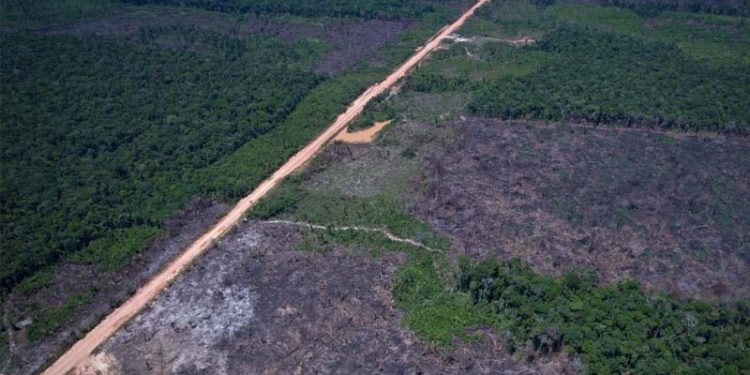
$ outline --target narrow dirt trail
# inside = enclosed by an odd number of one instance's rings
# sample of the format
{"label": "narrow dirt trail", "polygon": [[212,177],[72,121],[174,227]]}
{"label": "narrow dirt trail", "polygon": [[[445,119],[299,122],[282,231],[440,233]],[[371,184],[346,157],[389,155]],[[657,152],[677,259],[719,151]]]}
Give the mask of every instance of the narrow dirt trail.
{"label": "narrow dirt trail", "polygon": [[230,230],[242,217],[245,212],[277,185],[287,176],[310,160],[321,148],[339,133],[346,130],[347,124],[363,111],[364,107],[370,100],[384,92],[402,78],[426,56],[438,47],[444,38],[456,31],[479,7],[491,0],[480,0],[453,23],[443,28],[419,50],[384,80],[370,87],[362,94],[337,118],[333,124],[304,148],[292,157],[267,179],[262,182],[252,193],[239,201],[234,208],[213,227],[188,247],[174,260],[125,302],[113,311],[83,338],[66,351],[62,356],[43,372],[44,375],[64,375],[72,370],[110,337],[130,319],[136,315],[197,258],[203,254],[214,242]]}
{"label": "narrow dirt trail", "polygon": [[384,236],[389,240],[394,242],[405,243],[434,253],[438,253],[441,251],[427,246],[420,242],[407,238],[401,238],[384,229],[361,226],[327,226],[314,224],[306,222],[301,222],[285,220],[270,220],[259,222],[261,224],[279,224],[302,227],[304,228],[321,230],[344,231],[357,231],[380,234]]}

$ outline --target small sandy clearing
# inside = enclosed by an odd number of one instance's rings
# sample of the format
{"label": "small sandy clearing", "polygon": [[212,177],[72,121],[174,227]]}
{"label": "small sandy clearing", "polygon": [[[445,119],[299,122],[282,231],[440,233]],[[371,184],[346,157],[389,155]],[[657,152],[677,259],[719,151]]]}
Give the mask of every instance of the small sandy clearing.
{"label": "small sandy clearing", "polygon": [[90,356],[75,369],[73,373],[75,375],[95,375],[106,374],[110,375],[121,374],[120,365],[116,358],[104,352],[101,352],[97,354]]}
{"label": "small sandy clearing", "polygon": [[387,121],[375,122],[371,127],[357,131],[353,132],[349,132],[348,129],[344,130],[335,137],[334,140],[346,143],[369,143],[373,142],[378,133],[393,121],[388,119]]}

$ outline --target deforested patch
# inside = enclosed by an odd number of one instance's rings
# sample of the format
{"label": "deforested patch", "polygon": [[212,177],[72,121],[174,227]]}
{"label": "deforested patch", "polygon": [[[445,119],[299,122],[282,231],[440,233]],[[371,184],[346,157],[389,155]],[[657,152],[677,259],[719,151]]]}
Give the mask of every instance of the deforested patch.
{"label": "deforested patch", "polygon": [[123,374],[163,373],[200,374],[329,373],[415,373],[458,374],[481,373],[524,374],[539,373],[531,367],[513,360],[495,341],[467,343],[457,342],[457,350],[442,352],[433,350],[402,325],[403,314],[394,305],[392,292],[396,270],[408,260],[406,254],[390,253],[376,258],[352,248],[334,244],[329,252],[298,251],[299,246],[309,228],[279,223],[249,221],[241,225],[200,259],[142,314],[106,343],[102,350],[120,362]]}
{"label": "deforested patch", "polygon": [[642,130],[597,128],[586,126],[481,120],[452,123],[459,138],[445,149],[437,149],[427,157],[428,165],[423,176],[424,195],[414,208],[420,217],[454,238],[454,251],[480,258],[492,254],[505,258],[522,258],[534,265],[538,271],[554,275],[577,269],[595,270],[605,282],[634,277],[648,289],[673,292],[687,296],[712,299],[730,299],[747,296],[750,271],[750,221],[745,209],[750,206],[748,163],[750,147],[741,139],[691,134],[680,135]]}
{"label": "deforested patch", "polygon": [[[224,258],[210,260],[190,270],[186,275],[191,281],[175,284],[150,305],[150,309],[138,317],[124,330],[115,335],[107,350],[116,355],[124,350],[139,352],[148,364],[148,371],[166,371],[170,373],[179,373],[190,370],[214,369],[221,373],[226,373],[226,357],[215,353],[211,348],[226,339],[231,339],[244,327],[255,319],[255,307],[257,296],[251,285],[233,282],[229,277],[237,263],[224,262]],[[233,243],[244,249],[252,248],[257,243],[257,233],[251,231],[242,233]],[[126,361],[123,365],[125,373],[139,373],[143,367]]]}

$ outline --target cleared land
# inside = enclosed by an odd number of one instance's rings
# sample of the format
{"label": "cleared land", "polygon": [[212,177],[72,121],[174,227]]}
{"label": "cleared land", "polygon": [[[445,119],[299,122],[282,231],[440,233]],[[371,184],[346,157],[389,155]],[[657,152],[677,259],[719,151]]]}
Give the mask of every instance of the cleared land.
{"label": "cleared land", "polygon": [[373,141],[377,136],[377,134],[393,121],[388,120],[374,123],[370,128],[354,131],[343,131],[336,136],[334,140],[339,141],[346,143],[369,143]]}
{"label": "cleared land", "polygon": [[489,343],[464,344],[452,354],[452,360],[433,351],[399,323],[402,313],[393,305],[391,292],[396,271],[407,259],[403,254],[389,254],[382,257],[372,257],[353,248],[342,246],[325,253],[298,251],[308,233],[307,229],[287,225],[250,221],[239,226],[211,251],[212,256],[200,259],[176,284],[156,299],[154,305],[113,337],[102,349],[124,375],[162,371],[187,374],[320,372],[331,373],[382,372],[388,373],[417,372],[450,374],[475,372],[534,374],[539,370],[503,357],[501,349]]}
{"label": "cleared land", "polygon": [[3,45],[2,67],[2,177],[0,181],[2,236],[1,298],[7,320],[0,361],[11,372],[30,373],[77,340],[166,264],[168,260],[207,229],[221,214],[333,122],[360,93],[389,74],[398,65],[414,53],[414,49],[471,4],[465,1],[413,4],[408,16],[393,16],[391,10],[371,18],[326,16],[324,6],[318,16],[300,17],[271,11],[251,14],[234,11],[212,11],[189,6],[131,5],[118,1],[71,0],[30,2],[23,0],[0,3],[0,41]]}
{"label": "cleared land", "polygon": [[[253,211],[255,218],[277,217],[329,225],[362,225],[384,227],[402,237],[414,238],[445,250],[445,255],[412,256],[400,271],[394,290],[395,303],[405,312],[404,321],[422,340],[449,347],[457,337],[469,341],[473,327],[493,327],[506,351],[531,362],[552,360],[573,372],[591,373],[669,371],[679,368],[697,373],[726,366],[746,366],[748,306],[747,276],[750,266],[747,250],[747,168],[748,146],[744,139],[580,125],[470,119],[437,125],[412,120],[394,125],[373,145],[334,145],[311,167],[310,176],[291,181]],[[334,233],[312,234],[300,249],[328,251],[337,243],[377,253],[396,250],[381,242]],[[668,342],[678,344],[676,355],[662,349]],[[534,270],[512,262],[521,259]]]}
{"label": "cleared land", "polygon": [[311,159],[323,146],[341,132],[352,119],[359,114],[370,100],[384,92],[400,79],[422,59],[440,44],[443,38],[452,33],[464,23],[466,19],[472,15],[477,8],[484,4],[487,0],[480,0],[452,24],[446,27],[415,54],[383,81],[369,88],[351,104],[345,113],[341,114],[331,126],[312,142],[290,159],[269,178],[259,185],[251,194],[244,198],[223,218],[211,229],[190,246],[174,261],[145,285],[132,297],[110,314],[43,373],[48,374],[65,374],[91,354],[95,348],[99,346],[125,323],[142,309],[195,259],[208,249],[214,241],[231,229],[247,210],[287,176]]}
{"label": "cleared land", "polygon": [[[331,143],[252,207],[248,218],[215,244],[211,256],[201,257],[123,329],[110,338],[84,365],[112,372],[244,373],[365,371],[446,373],[639,374],[742,374],[750,370],[749,219],[750,197],[746,70],[748,47],[745,6],[731,1],[713,3],[627,0],[601,1],[618,7],[581,3],[513,0],[487,4],[457,34],[447,38],[398,88],[372,99],[350,129],[395,119],[368,144]],[[314,112],[299,112],[300,125]],[[234,8],[242,0],[228,0],[223,6]],[[200,8],[211,3],[187,1]]]}
{"label": "cleared land", "polygon": [[[737,251],[730,234],[702,237],[719,241],[704,255],[691,251],[690,242],[698,237],[676,242],[664,251],[661,239],[688,235],[696,225],[708,233],[745,232],[750,225],[738,211],[726,206],[702,213],[678,211],[696,197],[738,202],[738,208],[748,193],[744,164],[749,150],[746,143],[730,138],[667,134],[652,131],[471,119],[436,125],[408,120],[390,127],[372,144],[331,144],[303,173],[291,177],[250,212],[254,218],[236,228],[156,300],[153,305],[100,349],[125,374],[166,369],[185,373],[335,371],[424,371],[428,373],[588,373],[617,369],[594,361],[597,353],[577,351],[566,325],[564,338],[550,336],[550,345],[524,344],[526,331],[515,328],[511,322],[525,321],[528,311],[487,310],[462,289],[461,278],[468,274],[457,264],[462,255],[476,259],[525,259],[540,274],[565,275],[570,270],[616,290],[622,279],[639,279],[656,297],[603,301],[608,316],[648,311],[638,305],[652,298],[659,302],[659,291],[668,290],[683,297],[668,300],[682,304],[686,295],[723,300],[730,306],[748,291],[744,288],[750,264],[745,253]],[[632,185],[630,177],[612,188],[610,175],[630,176],[633,170],[669,171],[675,175],[637,175],[643,189],[622,190]],[[429,245],[431,252],[370,232],[340,230],[341,227],[382,228],[399,237]],[[531,320],[545,322],[558,308],[533,301],[536,310]],[[672,222],[677,215],[690,222],[653,231],[646,224],[651,222]],[[624,222],[618,197],[624,197],[638,206]],[[575,199],[579,217],[553,202]],[[701,163],[684,161],[694,169],[681,169],[680,155],[694,155]],[[633,357],[633,366],[653,366],[653,358]],[[705,185],[723,174],[725,191]],[[320,224],[314,228],[285,224],[274,219]],[[640,250],[633,241],[653,241],[655,250]],[[596,234],[587,248],[576,242],[585,235]],[[735,362],[742,352],[719,349]],[[700,357],[687,356],[686,362],[701,367]],[[619,341],[630,334],[609,328]],[[589,316],[582,313],[576,327],[584,327]],[[670,202],[652,201],[653,196],[670,196]],[[722,345],[724,339],[712,338],[705,345]],[[720,223],[726,216],[735,220],[730,227]],[[528,271],[513,270],[517,281]],[[630,152],[632,148],[647,150],[642,156]],[[714,171],[710,166],[721,161],[722,171]],[[686,333],[678,330],[674,340],[682,340]],[[584,218],[601,223],[595,229]],[[693,186],[687,196],[681,187]],[[602,344],[594,339],[583,346]],[[686,312],[676,312],[678,323]],[[727,269],[726,259],[737,260]],[[630,323],[622,323],[623,330],[631,329]],[[608,174],[589,169],[605,168]]]}

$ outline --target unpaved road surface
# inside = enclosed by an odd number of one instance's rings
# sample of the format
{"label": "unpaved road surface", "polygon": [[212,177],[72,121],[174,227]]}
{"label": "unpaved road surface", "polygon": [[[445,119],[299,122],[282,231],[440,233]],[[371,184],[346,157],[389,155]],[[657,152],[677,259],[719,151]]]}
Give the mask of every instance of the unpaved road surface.
{"label": "unpaved road surface", "polygon": [[213,227],[192,244],[160,273],[142,287],[129,299],[110,314],[85,336],[74,345],[46,370],[43,375],[66,374],[87,358],[95,349],[103,343],[130,319],[136,315],[177,277],[180,273],[202,254],[219,238],[227,232],[242,218],[243,214],[287,176],[312,158],[320,149],[340,132],[345,131],[346,125],[358,115],[369,101],[384,92],[404,76],[426,56],[440,45],[443,39],[457,30],[475,11],[478,7],[491,0],[480,0],[454,22],[443,29],[382,82],[370,87],[350,105],[346,111],[337,118],[335,122],[318,137],[291,158],[270,177],[261,183],[251,194],[240,200],[234,208]]}

